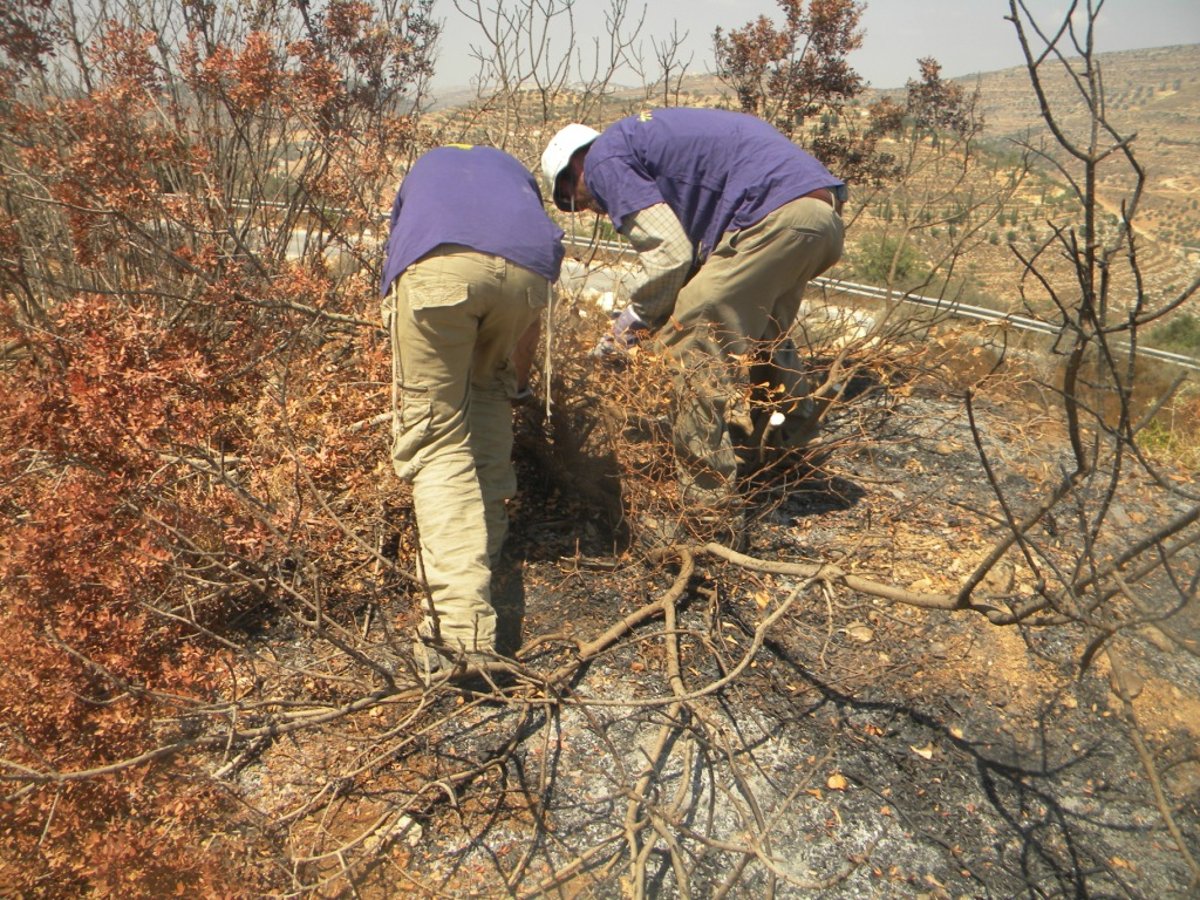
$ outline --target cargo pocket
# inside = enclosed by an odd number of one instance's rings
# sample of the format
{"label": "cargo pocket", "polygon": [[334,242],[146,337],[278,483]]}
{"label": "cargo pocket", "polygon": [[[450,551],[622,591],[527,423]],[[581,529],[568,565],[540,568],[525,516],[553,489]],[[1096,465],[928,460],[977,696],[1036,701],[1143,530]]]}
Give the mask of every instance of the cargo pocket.
{"label": "cargo pocket", "polygon": [[414,392],[410,390],[402,391],[399,410],[395,418],[395,431],[391,452],[394,469],[400,479],[411,481],[424,465],[423,451],[428,443],[432,429],[432,400],[428,394]]}
{"label": "cargo pocket", "polygon": [[442,259],[435,259],[410,269],[402,276],[404,289],[407,296],[408,307],[412,310],[417,310],[452,306],[467,301],[470,296],[470,284],[455,272],[449,271]]}
{"label": "cargo pocket", "polygon": [[395,285],[390,289],[381,303],[381,312],[382,322],[384,330],[391,334],[392,325],[396,312],[396,298]]}
{"label": "cargo pocket", "polygon": [[530,309],[540,314],[548,305],[553,287],[548,281],[543,284],[536,287],[526,289],[526,297]]}
{"label": "cargo pocket", "polygon": [[[539,285],[524,289],[525,299],[527,307],[516,323],[515,333],[519,342],[529,328],[537,321],[549,304],[550,294],[550,285],[543,280]],[[519,400],[517,372],[514,357],[516,344],[494,370],[494,377],[498,385],[492,387],[499,390],[499,395],[509,402]],[[543,332],[532,347],[528,348],[531,358],[531,366],[536,369],[536,358],[545,336]],[[490,388],[486,380],[472,383],[476,389],[485,391]]]}

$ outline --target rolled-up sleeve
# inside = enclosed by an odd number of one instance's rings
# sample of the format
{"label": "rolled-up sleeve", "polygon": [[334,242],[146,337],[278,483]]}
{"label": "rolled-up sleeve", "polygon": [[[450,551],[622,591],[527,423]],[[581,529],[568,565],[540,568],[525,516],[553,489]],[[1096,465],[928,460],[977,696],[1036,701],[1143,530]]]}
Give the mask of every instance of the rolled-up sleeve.
{"label": "rolled-up sleeve", "polygon": [[656,327],[664,323],[673,311],[678,293],[686,281],[693,265],[694,255],[692,244],[677,217],[667,204],[659,203],[626,216],[620,231],[638,253],[641,269],[632,281],[626,283],[625,288],[629,300],[640,317],[649,324]]}

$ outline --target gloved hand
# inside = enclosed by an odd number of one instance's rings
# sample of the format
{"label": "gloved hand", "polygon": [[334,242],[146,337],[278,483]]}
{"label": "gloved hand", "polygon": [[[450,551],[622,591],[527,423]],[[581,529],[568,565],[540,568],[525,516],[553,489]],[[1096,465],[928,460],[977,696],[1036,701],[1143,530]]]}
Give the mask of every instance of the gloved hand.
{"label": "gloved hand", "polygon": [[650,326],[638,316],[632,305],[629,305],[615,318],[608,334],[604,335],[592,351],[592,356],[601,360],[614,361],[622,361],[627,355],[629,350],[636,346],[644,335],[649,332]]}
{"label": "gloved hand", "polygon": [[636,345],[644,334],[650,330],[650,326],[638,315],[633,306],[629,304],[614,320],[611,331],[616,342],[626,349]]}

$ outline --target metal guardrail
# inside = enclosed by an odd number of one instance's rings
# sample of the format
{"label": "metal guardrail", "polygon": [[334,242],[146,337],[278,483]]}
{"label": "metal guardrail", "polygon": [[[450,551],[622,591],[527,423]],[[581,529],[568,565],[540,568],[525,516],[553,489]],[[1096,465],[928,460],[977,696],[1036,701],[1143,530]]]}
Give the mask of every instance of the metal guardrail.
{"label": "metal guardrail", "polygon": [[[1057,336],[1062,330],[1047,322],[987,308],[916,294],[897,294],[872,286],[819,277],[812,281],[828,289],[851,295],[877,299],[897,299],[907,304],[935,309],[957,318],[965,318],[994,323],[1019,330]],[[1134,352],[1136,356],[1167,362],[1192,371],[1200,371],[1200,360],[1185,355],[1150,347],[1138,347]],[[1113,343],[1117,348],[1126,351],[1131,348],[1127,341],[1120,340]]]}
{"label": "metal guardrail", "polygon": [[[849,295],[878,300],[893,300],[920,307],[931,308],[955,317],[988,322],[1019,330],[1051,335],[1059,335],[1060,329],[1049,323],[1032,318],[930,296],[895,292],[869,285],[822,277],[817,277],[812,283],[829,290]],[[1180,354],[1148,347],[1137,347],[1134,355],[1170,363],[1189,370],[1200,372],[1200,360]],[[583,246],[596,247],[607,252],[622,255],[634,253],[630,246],[620,241],[584,241]],[[1115,344],[1122,350],[1129,350],[1128,342],[1120,341]],[[580,241],[568,235],[567,242],[581,245]]]}
{"label": "metal guardrail", "polygon": [[[910,305],[936,309],[954,317],[994,323],[1019,330],[1056,336],[1061,330],[1048,323],[1027,317],[934,297],[906,293],[900,294],[870,285],[818,277],[812,283],[848,295],[880,300],[897,300]],[[1184,355],[1148,347],[1138,347],[1134,355],[1170,363],[1189,370],[1200,372],[1200,360]],[[592,247],[618,255],[634,254],[633,249],[627,243],[616,241],[582,239],[575,235],[566,235],[566,243],[576,246]],[[289,204],[270,201],[259,201],[262,206],[286,208]],[[1128,342],[1120,341],[1115,345],[1124,351],[1129,349]],[[380,218],[385,222],[390,216],[386,212]]]}

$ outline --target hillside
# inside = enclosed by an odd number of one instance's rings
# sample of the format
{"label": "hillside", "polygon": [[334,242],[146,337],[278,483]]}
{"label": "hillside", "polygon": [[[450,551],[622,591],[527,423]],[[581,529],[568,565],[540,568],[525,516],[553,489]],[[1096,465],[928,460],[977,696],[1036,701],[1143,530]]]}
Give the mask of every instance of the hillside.
{"label": "hillside", "polygon": [[[902,280],[902,287],[949,293],[974,303],[1012,311],[1022,305],[1018,287],[1024,269],[1013,249],[1026,256],[1044,246],[1057,228],[1080,226],[1079,208],[1062,173],[1055,166],[1063,157],[1040,116],[1028,73],[1022,66],[956,80],[967,90],[978,89],[983,126],[974,173],[947,195],[935,180],[955,176],[953,159],[936,168],[933,184],[911,188],[910,194],[943,195],[911,238],[920,256],[918,277]],[[1137,295],[1159,305],[1191,283],[1200,264],[1200,53],[1200,44],[1097,55],[1109,114],[1121,137],[1136,135],[1130,146],[1147,179],[1134,218],[1141,283],[1124,276],[1113,285],[1121,305]],[[849,248],[834,275],[869,281],[870,260],[864,265],[864,241],[870,242],[892,222],[894,190],[874,191],[854,184]],[[1100,239],[1113,236],[1122,205],[1130,199],[1134,181],[1125,161],[1116,155],[1099,167]],[[1059,67],[1045,67],[1047,99],[1072,135],[1087,124],[1085,107]],[[689,75],[669,102],[692,106],[733,106],[729,90],[713,75]],[[644,106],[664,102],[660,89],[628,87],[611,92],[597,121],[605,121]],[[997,200],[986,217],[948,227],[936,221],[961,219],[961,209],[982,196],[1000,194],[1009,175],[1020,170],[1025,153],[1032,168],[1014,191]],[[433,118],[439,124],[472,119],[459,115],[469,95],[463,91],[443,97]],[[533,120],[512,151],[534,163],[543,139],[540,123]],[[860,118],[871,104],[886,96],[903,101],[903,88],[870,91],[856,104]],[[1050,255],[1041,257],[1051,269],[1058,264]],[[957,252],[947,248],[954,239],[963,242]],[[450,130],[448,139],[459,140],[461,132]],[[938,277],[949,272],[948,286]]]}
{"label": "hillside", "polygon": [[[1097,55],[1109,118],[1122,138],[1132,138],[1130,145],[1147,178],[1135,222],[1146,292],[1154,300],[1175,292],[1195,277],[1200,257],[1200,133],[1200,43]],[[986,142],[996,154],[1011,155],[1022,147],[1048,151],[1049,158],[1034,157],[1037,178],[1031,179],[1016,201],[1020,209],[1013,225],[1029,231],[1031,244],[1046,233],[1043,200],[1065,181],[1054,165],[1066,161],[1042,121],[1028,72],[1020,66],[957,80],[968,89],[978,88]],[[1044,88],[1049,102],[1059,115],[1070,137],[1083,139],[1088,117],[1078,91],[1059,67],[1045,66]],[[1119,214],[1135,183],[1129,168],[1115,158],[1098,169],[1099,200],[1112,217]],[[1008,256],[980,247],[974,262],[979,270],[993,273],[983,281],[1002,283]]]}
{"label": "hillside", "polygon": [[[1175,254],[1192,253],[1194,263],[1200,251],[1200,101],[1200,45],[1177,46],[1102,54],[1099,58],[1109,117],[1123,137],[1133,136],[1131,146],[1146,173],[1147,183],[1139,220],[1142,230],[1164,249]],[[1025,141],[1037,146],[1045,134],[1026,69],[1018,67],[985,74],[965,81],[979,86],[987,137],[998,142]],[[1073,85],[1057,69],[1045,82],[1047,97],[1054,108],[1065,111],[1063,119],[1075,136],[1086,123],[1086,112]],[[1115,213],[1132,184],[1129,177],[1114,177],[1117,166],[1100,170],[1100,188],[1107,206]]]}

